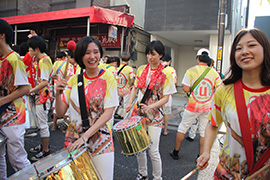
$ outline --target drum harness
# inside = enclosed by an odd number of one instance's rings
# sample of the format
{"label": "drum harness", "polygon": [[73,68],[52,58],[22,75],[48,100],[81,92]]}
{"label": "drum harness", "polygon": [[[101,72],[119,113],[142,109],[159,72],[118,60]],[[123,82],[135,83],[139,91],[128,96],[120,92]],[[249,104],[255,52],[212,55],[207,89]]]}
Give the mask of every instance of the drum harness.
{"label": "drum harness", "polygon": [[[83,72],[78,75],[78,89],[79,101],[81,114],[82,124],[83,132],[86,132],[90,127],[88,117],[86,106],[84,90],[83,76]],[[102,73],[102,70],[101,70],[99,74]],[[89,142],[90,138],[86,141]],[[97,131],[96,133],[98,133]]]}

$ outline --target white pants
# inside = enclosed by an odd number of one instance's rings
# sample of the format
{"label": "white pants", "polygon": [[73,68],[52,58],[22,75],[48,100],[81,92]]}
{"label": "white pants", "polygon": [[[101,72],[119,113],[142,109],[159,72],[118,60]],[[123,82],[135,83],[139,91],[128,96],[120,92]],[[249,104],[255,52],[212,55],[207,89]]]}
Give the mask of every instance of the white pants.
{"label": "white pants", "polygon": [[6,148],[8,149],[7,150],[9,161],[11,165],[15,171],[18,171],[31,164],[27,158],[27,153],[24,148],[24,142],[25,124],[20,124],[22,125],[18,125],[6,127],[2,127],[1,130],[5,133],[7,137],[6,146],[4,145],[3,144],[0,148],[0,179],[3,180],[7,179],[6,161],[5,157],[6,153]]}
{"label": "white pants", "polygon": [[[159,148],[160,136],[162,128],[160,127],[148,126],[146,124],[146,127],[148,127],[148,134],[152,142],[149,147],[148,152],[152,162],[152,166],[153,170],[152,172],[153,174],[154,180],[161,180],[162,178],[162,164],[161,157],[159,152]],[[141,174],[144,176],[148,175],[147,168],[147,160],[146,153],[144,150],[144,152],[137,155],[138,169],[140,174]]]}
{"label": "white pants", "polygon": [[185,109],[184,112],[182,120],[178,127],[178,132],[180,132],[186,134],[186,133],[191,126],[198,117],[199,127],[199,132],[201,137],[204,137],[205,133],[206,126],[208,122],[208,113],[210,112],[192,112]]}
{"label": "white pants", "polygon": [[101,176],[102,179],[105,180],[113,180],[114,164],[114,152],[109,152],[111,153],[107,153],[99,155],[93,157],[93,162],[98,171]]}
{"label": "white pants", "polygon": [[50,106],[50,102],[48,99],[45,105],[46,106],[46,110],[44,110],[44,104],[42,104],[36,105],[37,124],[38,128],[40,128],[40,135],[41,139],[43,137],[49,137],[50,135],[48,123],[48,114]]}

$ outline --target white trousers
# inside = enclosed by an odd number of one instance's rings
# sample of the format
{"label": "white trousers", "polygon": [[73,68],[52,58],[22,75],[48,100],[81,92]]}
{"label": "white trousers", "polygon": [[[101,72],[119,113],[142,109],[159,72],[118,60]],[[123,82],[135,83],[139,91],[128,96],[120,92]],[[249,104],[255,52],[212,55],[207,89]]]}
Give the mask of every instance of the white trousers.
{"label": "white trousers", "polygon": [[[148,127],[148,134],[152,142],[149,147],[148,152],[152,162],[152,166],[153,170],[152,172],[154,179],[155,180],[161,180],[162,178],[162,164],[161,157],[159,152],[159,148],[160,136],[162,128],[160,127],[148,126],[146,124],[146,127]],[[144,150],[144,152],[137,155],[138,169],[140,174],[141,174],[144,176],[148,175],[147,168],[147,160],[146,153]]]}
{"label": "white trousers", "polygon": [[203,137],[205,136],[205,132],[206,126],[208,122],[208,116],[209,112],[192,112],[185,109],[184,112],[182,120],[178,127],[178,132],[180,132],[184,134],[186,134],[186,133],[191,126],[198,117],[199,125],[199,132],[201,137]]}
{"label": "white trousers", "polygon": [[99,155],[93,157],[93,162],[98,171],[101,176],[102,179],[105,180],[113,180],[114,164],[114,152],[109,152],[111,153],[107,153]]}
{"label": "white trousers", "polygon": [[4,145],[3,144],[0,148],[0,179],[3,180],[7,179],[6,160],[5,156],[6,154],[6,150],[7,150],[9,161],[11,165],[15,171],[18,171],[31,164],[27,158],[27,153],[24,148],[24,142],[25,124],[20,124],[22,125],[18,125],[6,127],[2,127],[1,129],[5,134],[7,137],[6,146]]}
{"label": "white trousers", "polygon": [[50,106],[50,102],[48,99],[45,105],[46,106],[46,110],[44,110],[44,104],[42,104],[36,105],[37,124],[38,128],[40,128],[40,135],[41,139],[43,137],[49,137],[50,135],[48,123],[48,114]]}

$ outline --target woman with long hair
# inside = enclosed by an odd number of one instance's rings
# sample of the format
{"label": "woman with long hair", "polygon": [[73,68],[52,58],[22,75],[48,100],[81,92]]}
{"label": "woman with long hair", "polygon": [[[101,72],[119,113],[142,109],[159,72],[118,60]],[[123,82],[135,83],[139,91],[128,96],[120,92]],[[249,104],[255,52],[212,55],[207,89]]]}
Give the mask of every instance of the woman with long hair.
{"label": "woman with long hair", "polygon": [[[226,138],[220,154],[220,161],[214,175],[215,179],[244,179],[253,174],[270,162],[270,98],[270,45],[269,40],[263,32],[257,29],[243,29],[235,37],[231,48],[229,77],[224,80],[224,84],[217,89],[209,116],[209,123],[205,132],[205,141],[203,153],[197,160],[197,165],[203,169],[207,167],[210,156],[211,147],[218,131],[218,127],[223,121],[227,127]],[[256,179],[269,179],[270,175],[269,168],[257,176]]]}

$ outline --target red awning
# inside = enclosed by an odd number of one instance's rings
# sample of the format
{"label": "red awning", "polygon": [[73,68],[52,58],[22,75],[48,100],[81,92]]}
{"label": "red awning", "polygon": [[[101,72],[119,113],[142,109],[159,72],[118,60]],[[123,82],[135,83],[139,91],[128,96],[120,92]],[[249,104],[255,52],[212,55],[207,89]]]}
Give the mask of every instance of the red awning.
{"label": "red awning", "polygon": [[133,25],[134,20],[134,16],[129,15],[124,13],[108,9],[94,6],[90,6],[92,7],[87,7],[74,9],[70,9],[57,11],[53,11],[41,13],[24,15],[8,17],[2,18],[2,19],[6,20],[9,24],[13,25],[26,23],[30,23],[46,21],[51,21],[64,19],[68,19],[84,17],[90,17],[90,22],[93,23],[104,23],[122,26],[129,27]]}

